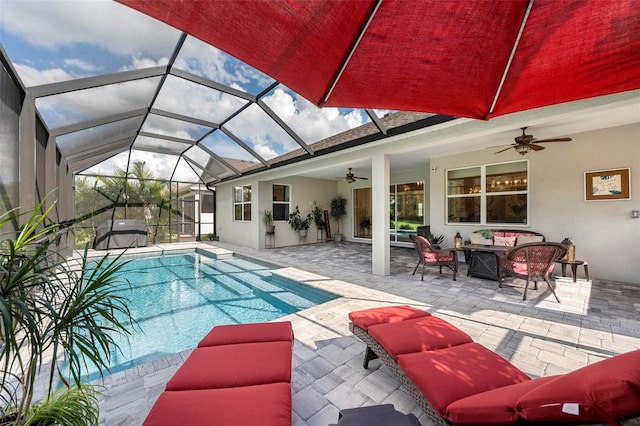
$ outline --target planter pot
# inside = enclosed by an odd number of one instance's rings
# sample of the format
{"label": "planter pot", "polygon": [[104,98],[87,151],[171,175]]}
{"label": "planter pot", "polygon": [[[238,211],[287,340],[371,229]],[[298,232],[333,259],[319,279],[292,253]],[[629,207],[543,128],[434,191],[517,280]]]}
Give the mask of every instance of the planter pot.
{"label": "planter pot", "polygon": [[269,224],[271,225],[266,225],[266,232],[270,234],[274,233],[275,231],[275,225],[273,224]]}
{"label": "planter pot", "polygon": [[334,234],[334,239],[337,243],[338,242],[342,241],[342,234]]}
{"label": "planter pot", "polygon": [[307,231],[309,230],[305,229],[302,229],[298,231],[301,238],[305,238],[307,235]]}

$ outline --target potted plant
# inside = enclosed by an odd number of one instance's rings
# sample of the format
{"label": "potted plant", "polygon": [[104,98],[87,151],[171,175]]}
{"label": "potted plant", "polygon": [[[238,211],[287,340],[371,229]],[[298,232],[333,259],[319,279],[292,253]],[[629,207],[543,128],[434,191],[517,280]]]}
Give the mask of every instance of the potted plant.
{"label": "potted plant", "polygon": [[[4,366],[1,370],[0,391],[3,396],[3,406],[0,423],[9,422],[16,425],[33,424],[64,424],[73,425],[98,424],[98,390],[82,381],[85,363],[94,363],[101,371],[109,368],[111,351],[115,346],[113,333],[129,334],[128,328],[136,325],[127,306],[128,300],[119,292],[128,286],[126,279],[118,276],[124,263],[118,255],[114,260],[108,256],[89,260],[87,247],[81,258],[69,262],[62,253],[56,252],[56,238],[69,231],[56,224],[49,224],[47,217],[55,203],[42,214],[42,202],[30,216],[12,211],[0,215],[0,235],[9,237],[0,243],[0,311],[2,315],[0,363]],[[41,375],[46,379],[44,400],[34,402],[35,379]],[[62,359],[67,363],[68,373],[61,373]],[[25,222],[17,231],[13,223]],[[58,380],[63,384],[58,388]]]}
{"label": "potted plant", "polygon": [[363,233],[368,234],[371,227],[371,221],[369,217],[367,216],[366,216],[362,218],[359,225],[360,227],[360,229]]}
{"label": "potted plant", "polygon": [[444,240],[445,239],[444,235],[435,236],[434,234],[430,233],[429,232],[426,237],[434,249],[440,249],[440,246]]}
{"label": "potted plant", "polygon": [[335,241],[342,241],[342,234],[340,234],[340,223],[342,218],[347,214],[346,207],[347,200],[341,195],[337,195],[331,200],[330,211],[330,215],[336,220],[337,224],[337,231],[334,236]]}
{"label": "potted plant", "polygon": [[265,224],[267,233],[272,234],[275,232],[275,226],[273,223],[273,212],[270,210],[264,210],[263,215],[263,223]]}
{"label": "potted plant", "polygon": [[324,229],[326,225],[324,219],[324,211],[318,206],[316,206],[313,210],[312,212],[313,218],[315,224],[318,229]]}
{"label": "potted plant", "polygon": [[494,230],[492,229],[483,229],[479,231],[478,231],[483,237],[485,239],[484,244],[485,245],[489,246],[493,244],[493,236]]}
{"label": "potted plant", "polygon": [[301,238],[307,237],[306,236],[311,223],[312,218],[312,214],[310,212],[304,219],[301,214],[298,206],[296,205],[294,212],[290,213],[287,221],[291,226],[294,231],[298,231]]}

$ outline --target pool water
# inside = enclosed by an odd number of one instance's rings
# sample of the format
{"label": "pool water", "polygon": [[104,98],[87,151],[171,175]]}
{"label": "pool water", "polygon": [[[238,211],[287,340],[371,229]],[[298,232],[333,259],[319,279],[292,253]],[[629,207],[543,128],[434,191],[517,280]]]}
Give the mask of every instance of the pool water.
{"label": "pool water", "polygon": [[[131,283],[132,288],[121,293],[130,300],[128,306],[139,327],[130,327],[132,334],[127,337],[115,336],[121,351],[112,352],[111,373],[119,371],[194,347],[214,325],[269,321],[334,299],[339,296],[270,273],[273,268],[263,263],[236,256],[218,260],[198,251],[192,253],[141,258],[135,258],[123,267],[123,273]],[[99,371],[94,366],[86,376],[90,380],[98,376]]]}

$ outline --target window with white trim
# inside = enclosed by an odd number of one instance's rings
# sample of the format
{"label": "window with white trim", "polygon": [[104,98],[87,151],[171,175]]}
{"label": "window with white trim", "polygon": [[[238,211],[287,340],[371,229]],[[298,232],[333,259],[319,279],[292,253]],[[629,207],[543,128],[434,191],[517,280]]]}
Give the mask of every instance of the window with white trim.
{"label": "window with white trim", "polygon": [[234,221],[251,221],[251,185],[245,185],[243,186],[237,186],[233,188],[234,212]]}
{"label": "window with white trim", "polygon": [[529,196],[528,161],[511,162],[478,166],[447,170],[447,224],[454,224],[462,223],[496,225],[504,224],[513,225],[529,225]]}
{"label": "window with white trim", "polygon": [[290,185],[285,185],[273,184],[272,188],[273,200],[272,207],[273,213],[273,217],[274,221],[283,221],[288,219],[290,210]]}

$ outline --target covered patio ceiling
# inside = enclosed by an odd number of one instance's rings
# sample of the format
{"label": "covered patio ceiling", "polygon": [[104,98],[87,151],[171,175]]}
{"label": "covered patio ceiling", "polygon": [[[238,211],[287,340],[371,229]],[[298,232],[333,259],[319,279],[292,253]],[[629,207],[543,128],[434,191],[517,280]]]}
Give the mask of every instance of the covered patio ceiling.
{"label": "covered patio ceiling", "polygon": [[[454,119],[452,112],[458,117],[479,115],[463,110],[452,110],[446,105],[476,102],[467,94],[457,93],[464,87],[430,79],[423,71],[405,70],[410,80],[382,79],[387,83],[348,90],[349,97],[326,102],[314,92],[327,77],[314,74],[315,63],[325,64],[334,37],[347,36],[340,31],[327,32],[320,19],[312,27],[306,18],[327,17],[326,6],[342,17],[352,7],[370,8],[376,3],[364,2],[197,2],[123,1],[179,28],[177,29],[116,2],[0,0],[0,35],[2,63],[21,80],[35,101],[36,110],[75,174],[112,175],[118,170],[129,170],[135,161],[144,161],[156,178],[211,184],[371,142]],[[619,56],[611,57],[604,53],[591,63],[574,63],[571,72],[589,80],[578,98],[640,88],[640,62],[638,10],[631,14],[623,1],[607,13],[607,22],[613,23],[616,17],[627,17],[607,35],[625,36],[609,42]],[[528,80],[531,92],[511,97],[515,104],[483,116],[485,118],[542,104],[570,100],[576,96],[558,98],[547,87],[535,89],[535,80]],[[274,42],[272,31],[285,23],[273,19],[284,12],[296,22],[284,28],[305,28],[305,34],[285,34],[297,43]],[[316,62],[301,62],[298,45],[311,37],[324,37],[324,50],[315,51]],[[506,144],[515,136],[512,132],[525,123],[515,121],[495,126],[492,131],[504,135]],[[389,2],[377,3],[382,8],[375,16],[390,7],[402,14],[410,4],[419,4],[420,9],[433,2]],[[581,128],[555,127],[546,134],[541,126],[535,136],[555,138]],[[426,149],[423,155],[397,155],[396,161],[408,163],[439,152]],[[525,2],[510,0],[507,14],[524,13]],[[522,79],[538,78],[541,71],[533,67],[521,74]],[[318,109],[314,104],[367,106],[367,109],[327,107]],[[590,28],[587,45],[591,46],[600,35],[597,28]],[[473,145],[460,142],[458,149],[479,149],[482,145],[478,139]],[[339,178],[338,169],[316,174],[325,178]],[[414,56],[411,60],[396,57],[395,61],[410,67],[416,65]],[[371,66],[365,74],[385,77],[385,72]],[[224,52],[221,47],[259,67],[261,71]],[[405,49],[380,49],[377,54],[386,56]],[[494,2],[478,2],[486,16]],[[266,13],[249,13],[248,6],[264,8]],[[602,76],[592,74],[606,64],[610,67]],[[458,69],[464,68],[459,52],[454,52]],[[414,100],[408,104],[402,100],[408,90]],[[428,45],[414,44],[413,48],[424,52]],[[548,2],[536,1],[536,7],[548,7]],[[391,105],[393,109],[374,109],[370,107]],[[423,112],[401,112],[397,109],[412,109]],[[450,102],[430,104],[442,98]],[[472,83],[478,86],[480,73]]]}

